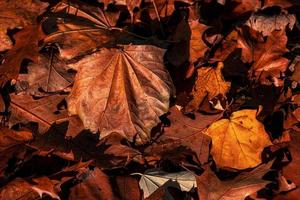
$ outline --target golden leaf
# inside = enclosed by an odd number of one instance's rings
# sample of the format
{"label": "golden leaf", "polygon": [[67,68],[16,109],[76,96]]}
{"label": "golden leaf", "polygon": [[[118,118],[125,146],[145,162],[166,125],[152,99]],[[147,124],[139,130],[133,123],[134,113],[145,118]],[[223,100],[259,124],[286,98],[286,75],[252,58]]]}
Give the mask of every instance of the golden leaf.
{"label": "golden leaf", "polygon": [[191,94],[193,98],[188,104],[185,109],[185,112],[190,112],[196,110],[199,106],[206,96],[208,96],[209,101],[210,100],[220,94],[225,95],[229,89],[231,84],[230,82],[226,82],[223,77],[221,73],[221,71],[223,67],[223,63],[219,62],[217,66],[217,68],[209,67],[204,67],[200,68],[197,70],[198,74],[198,77],[194,86],[193,90]]}
{"label": "golden leaf", "polygon": [[230,119],[222,119],[214,123],[209,127],[205,133],[206,134],[212,137],[212,149],[211,153],[216,163],[220,167],[225,167],[239,169],[244,169],[254,167],[261,163],[261,154],[264,148],[272,144],[268,135],[265,130],[263,124],[259,122],[256,118],[256,110],[245,109],[247,110],[242,110],[232,113]]}

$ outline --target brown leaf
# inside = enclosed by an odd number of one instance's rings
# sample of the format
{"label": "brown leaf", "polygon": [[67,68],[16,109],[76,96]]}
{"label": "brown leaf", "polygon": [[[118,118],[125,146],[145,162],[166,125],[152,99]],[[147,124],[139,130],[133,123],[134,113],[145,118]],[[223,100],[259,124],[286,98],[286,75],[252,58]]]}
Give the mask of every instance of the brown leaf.
{"label": "brown leaf", "polygon": [[245,172],[236,177],[232,180],[222,181],[216,176],[209,166],[206,166],[204,173],[196,178],[198,191],[198,194],[201,200],[214,200],[225,199],[244,200],[248,196],[252,194],[265,187],[269,181],[263,180],[262,177],[269,171],[271,166],[274,162],[269,162],[269,163],[261,165],[249,172]]}
{"label": "brown leaf", "polygon": [[223,67],[223,63],[219,62],[216,68],[210,67],[202,67],[197,70],[198,73],[196,82],[194,86],[193,90],[191,94],[193,98],[188,104],[185,108],[185,112],[191,112],[197,110],[202,102],[206,96],[208,96],[208,100],[210,100],[220,94],[221,95],[225,96],[229,89],[231,84],[230,82],[226,82],[223,77],[221,71]]}
{"label": "brown leaf", "polygon": [[35,100],[29,95],[24,95],[26,94],[20,95],[13,94],[9,97],[11,97],[11,102],[10,106],[12,113],[9,122],[12,126],[18,123],[23,123],[25,124],[31,121],[38,122],[39,126],[39,133],[45,133],[49,129],[52,124],[58,120],[62,120],[63,119],[68,120],[68,115],[67,110],[61,105],[62,108],[60,108],[60,104],[62,104],[66,95],[53,95]]}
{"label": "brown leaf", "polygon": [[240,15],[249,12],[251,12],[255,11],[261,7],[261,3],[260,0],[234,0],[230,2],[232,4],[233,8],[232,12],[237,15]]}
{"label": "brown leaf", "polygon": [[36,97],[48,96],[50,92],[51,94],[61,92],[67,90],[66,88],[72,84],[75,74],[68,71],[66,64],[62,61],[58,60],[55,56],[48,58],[44,57],[40,57],[39,61],[36,63],[29,64],[28,68],[28,74],[20,74],[18,80],[16,84],[16,91],[24,91],[29,94]]}
{"label": "brown leaf", "polygon": [[95,168],[95,169],[91,171],[85,179],[80,183],[70,189],[70,193],[69,198],[71,200],[107,200],[111,200],[115,199],[113,191],[111,185],[109,181],[109,177],[103,172],[98,168]]}
{"label": "brown leaf", "polygon": [[3,187],[0,188],[0,200],[17,200],[15,199],[22,200],[34,200],[38,198],[39,198],[38,194],[31,189],[31,185],[26,181],[20,178],[17,178],[7,184]]}
{"label": "brown leaf", "polygon": [[141,190],[140,192],[139,184],[138,180],[137,180],[131,176],[117,176],[116,178],[117,190],[122,200],[140,200],[142,197]]}
{"label": "brown leaf", "polygon": [[[8,35],[7,34],[7,30],[11,30],[16,28],[23,27],[23,28],[32,24],[35,24],[36,17],[44,12],[48,6],[48,3],[42,2],[38,0],[8,0],[0,2],[0,11],[1,15],[0,22],[0,51],[4,51],[12,48],[13,44]],[[36,31],[35,34],[36,37]],[[28,35],[28,30],[27,33]]]}
{"label": "brown leaf", "polygon": [[31,187],[34,191],[38,193],[41,198],[43,197],[43,194],[46,194],[50,196],[51,198],[56,199],[60,199],[60,198],[57,193],[58,192],[56,188],[56,183],[57,185],[58,181],[52,180],[45,176],[41,177],[32,179],[37,184],[32,185]]}
{"label": "brown leaf", "polygon": [[104,11],[96,7],[90,6],[86,4],[73,4],[61,2],[52,9],[52,13],[63,15],[61,16],[67,20],[65,22],[58,19],[54,16],[54,20],[57,20],[57,24],[58,30],[53,33],[49,35],[44,39],[44,43],[58,43],[59,47],[60,53],[61,58],[69,60],[78,56],[82,56],[96,48],[106,46],[112,46],[114,43],[114,32],[109,31],[116,23],[119,16],[119,12],[113,13],[104,12]]}
{"label": "brown leaf", "polygon": [[[175,9],[174,4],[174,0],[145,0],[146,7],[145,11],[146,9],[148,11],[151,18],[152,19],[157,19],[158,15],[160,18],[164,18],[169,16],[173,13]],[[157,13],[156,11],[157,8]]]}
{"label": "brown leaf", "polygon": [[182,114],[175,106],[169,109],[171,114],[167,117],[169,118],[171,125],[168,127],[164,127],[160,137],[156,140],[154,144],[146,148],[145,152],[150,155],[159,156],[163,158],[172,157],[172,151],[174,154],[172,160],[180,159],[179,154],[185,154],[183,153],[193,154],[195,161],[202,164],[208,162],[209,152],[209,146],[211,142],[211,139],[203,134],[203,132],[208,125],[217,120],[222,116],[222,114],[210,115],[203,115],[199,113],[195,113],[196,119],[191,119]]}
{"label": "brown leaf", "polygon": [[155,126],[159,121],[159,116],[167,112],[169,104],[169,99],[173,93],[173,87],[171,79],[163,64],[163,58],[164,50],[153,46],[141,45],[124,46],[124,50],[114,49],[104,49],[89,56],[70,66],[78,71],[75,80],[71,93],[67,100],[68,104],[68,109],[71,115],[79,115],[85,127],[93,132],[100,131],[101,137],[104,137],[115,131],[131,141],[135,138],[140,143],[149,140],[151,128]]}
{"label": "brown leaf", "polygon": [[38,47],[39,35],[40,31],[40,27],[37,25],[32,25],[26,27],[15,35],[14,38],[16,41],[14,47],[5,55],[4,62],[0,67],[0,78],[1,76],[0,87],[2,84],[2,86],[8,81],[12,79],[17,79],[23,59],[27,58],[37,63]]}
{"label": "brown leaf", "polygon": [[194,21],[190,21],[189,24],[191,31],[191,36],[189,54],[190,55],[189,60],[192,64],[193,63],[199,59],[201,57],[203,58],[208,50],[209,48],[205,43],[202,38],[204,31],[208,29],[208,26],[205,25],[198,22],[198,20],[192,20]]}
{"label": "brown leaf", "polygon": [[0,127],[0,167],[0,173],[3,174],[5,169],[6,168],[8,163],[9,158],[10,160],[13,156],[18,157],[18,154],[22,155],[21,154],[24,150],[24,144],[32,140],[33,136],[31,132],[24,131],[20,131],[18,132],[4,127]]}

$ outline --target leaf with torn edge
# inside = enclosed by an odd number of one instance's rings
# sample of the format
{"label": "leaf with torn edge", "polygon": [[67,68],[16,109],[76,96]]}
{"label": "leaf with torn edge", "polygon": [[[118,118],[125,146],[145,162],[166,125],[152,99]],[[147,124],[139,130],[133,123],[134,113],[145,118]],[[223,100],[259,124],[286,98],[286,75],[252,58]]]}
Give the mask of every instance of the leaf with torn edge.
{"label": "leaf with torn edge", "polygon": [[150,172],[147,172],[144,174],[135,173],[131,175],[141,175],[141,178],[139,183],[140,187],[144,192],[144,198],[146,198],[152,194],[154,192],[161,186],[165,184],[166,182],[170,181],[171,186],[172,186],[176,187],[182,191],[190,191],[194,188],[196,187],[196,181],[195,176],[192,172],[186,171],[179,172],[175,173],[169,173],[161,171],[154,171]]}
{"label": "leaf with torn edge", "polygon": [[124,46],[124,50],[118,49],[103,49],[86,57],[74,64],[70,65],[73,69],[77,70],[74,85],[67,100],[68,104],[68,110],[71,115],[78,115],[81,119],[85,127],[95,133],[99,131],[102,138],[113,132],[117,132],[132,142],[135,138],[138,143],[149,141],[150,137],[150,130],[160,121],[158,117],[167,112],[169,107],[169,99],[174,92],[173,85],[171,78],[163,63],[163,58],[164,50],[150,45],[132,45],[130,46]]}
{"label": "leaf with torn edge", "polygon": [[187,105],[185,108],[185,112],[191,112],[197,110],[199,106],[206,96],[208,96],[208,100],[210,100],[220,94],[224,96],[228,91],[230,87],[231,83],[230,82],[226,82],[223,77],[221,71],[223,67],[223,63],[219,62],[216,68],[210,67],[202,67],[197,70],[198,76],[197,74],[197,79],[194,86],[192,91],[191,94],[193,98]]}
{"label": "leaf with torn edge", "polygon": [[254,167],[261,163],[261,154],[264,148],[272,144],[267,133],[266,132],[263,124],[256,119],[257,110],[239,110],[241,111],[234,112],[229,119],[222,119],[216,122],[212,123],[205,133],[212,138],[212,148],[211,153],[218,167],[224,168],[228,168],[243,169]]}

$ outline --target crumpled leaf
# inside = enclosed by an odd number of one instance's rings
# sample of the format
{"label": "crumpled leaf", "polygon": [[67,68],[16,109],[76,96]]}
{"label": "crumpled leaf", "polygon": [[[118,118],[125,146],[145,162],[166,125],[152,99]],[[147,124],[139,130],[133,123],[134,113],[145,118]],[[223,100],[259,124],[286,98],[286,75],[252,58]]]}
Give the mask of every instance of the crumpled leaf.
{"label": "crumpled leaf", "polygon": [[284,30],[287,26],[291,31],[296,23],[296,19],[295,15],[291,14],[282,13],[278,15],[274,15],[270,16],[256,13],[250,17],[246,23],[246,25],[247,25],[256,31],[261,32],[263,36],[267,36],[271,35],[273,31],[277,30]]}
{"label": "crumpled leaf", "polygon": [[221,181],[207,165],[204,172],[204,173],[196,177],[199,198],[202,200],[244,200],[248,196],[252,194],[265,187],[269,182],[261,178],[269,171],[271,166],[274,162],[269,162],[269,163],[261,165],[249,172],[245,172],[234,178],[233,180]]}
{"label": "crumpled leaf", "polygon": [[216,122],[212,123],[205,133],[206,134],[212,137],[212,148],[211,153],[218,167],[224,167],[228,168],[243,169],[254,167],[261,163],[261,154],[264,148],[272,144],[267,133],[266,132],[263,124],[256,119],[257,110],[244,109],[246,110],[242,110],[234,112],[229,119],[222,119]]}
{"label": "crumpled leaf", "polygon": [[150,45],[134,45],[130,46],[125,46],[123,50],[115,49],[104,49],[84,58],[70,67],[78,71],[75,78],[75,82],[67,101],[69,113],[80,117],[85,127],[93,132],[100,131],[101,137],[104,137],[113,132],[117,132],[132,142],[135,137],[137,142],[144,142],[149,140],[151,128],[155,126],[159,121],[159,116],[167,112],[169,105],[169,100],[174,91],[171,79],[163,64],[163,58],[164,50]]}
{"label": "crumpled leaf", "polygon": [[13,47],[13,43],[12,42],[7,34],[7,30],[17,28],[24,27],[35,23],[36,17],[44,12],[48,6],[48,3],[42,2],[38,0],[5,0],[0,2],[0,11],[1,15],[0,20],[0,51],[4,51],[12,48]]}
{"label": "crumpled leaf", "polygon": [[216,68],[210,67],[202,67],[197,70],[198,73],[196,81],[191,94],[193,98],[192,99],[187,105],[185,108],[185,112],[191,112],[198,109],[199,106],[207,95],[208,99],[209,100],[210,100],[220,94],[224,96],[228,91],[230,87],[231,83],[230,82],[226,82],[223,77],[221,71],[223,67],[223,63],[219,62]]}
{"label": "crumpled leaf", "polygon": [[196,187],[196,181],[195,176],[192,172],[186,171],[179,172],[175,173],[169,173],[162,171],[150,171],[152,172],[147,172],[144,174],[135,173],[131,175],[141,175],[141,178],[139,184],[144,193],[144,198],[146,198],[152,194],[154,192],[161,186],[165,184],[166,182],[170,181],[170,185],[179,189],[182,191],[190,191],[194,188]]}

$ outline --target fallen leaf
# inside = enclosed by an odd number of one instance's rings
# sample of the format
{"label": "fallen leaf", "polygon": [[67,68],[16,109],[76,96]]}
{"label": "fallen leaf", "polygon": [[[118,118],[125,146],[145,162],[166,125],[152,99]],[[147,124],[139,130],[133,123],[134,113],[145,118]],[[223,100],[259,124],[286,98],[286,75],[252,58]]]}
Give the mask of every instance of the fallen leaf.
{"label": "fallen leaf", "polygon": [[203,40],[203,35],[204,33],[209,27],[205,25],[198,22],[198,20],[192,20],[194,21],[190,21],[189,24],[191,31],[191,35],[189,53],[190,57],[189,59],[190,63],[193,63],[198,60],[201,56],[203,59],[205,55],[209,48],[205,42]]}
{"label": "fallen leaf", "polygon": [[38,43],[39,39],[40,27],[37,25],[32,25],[26,27],[22,30],[13,36],[16,41],[14,47],[6,54],[4,58],[4,62],[0,67],[0,78],[1,76],[0,87],[2,84],[2,86],[8,81],[12,79],[16,80],[18,76],[21,66],[22,61],[26,58],[31,60],[35,62],[37,62],[38,56]]}
{"label": "fallen leaf", "polygon": [[33,136],[31,132],[25,131],[20,131],[18,132],[4,127],[0,127],[0,164],[1,162],[0,172],[1,176],[4,172],[4,171],[8,164],[8,162],[11,158],[15,156],[17,157],[18,153],[20,154],[21,152],[25,150],[23,145],[24,145],[32,140],[33,140]]}
{"label": "fallen leaf", "polygon": [[49,4],[38,0],[10,0],[6,1],[0,1],[0,11],[1,15],[0,22],[0,51],[10,50],[13,46],[12,42],[6,32],[10,29],[10,30],[21,27],[23,28],[32,24],[36,24],[36,20],[37,16],[41,14],[45,11]]}
{"label": "fallen leaf", "polygon": [[197,70],[198,75],[193,90],[191,94],[193,98],[192,99],[187,105],[185,108],[185,112],[191,112],[197,110],[202,102],[206,96],[208,96],[208,100],[210,100],[220,94],[224,96],[228,91],[230,87],[231,83],[230,82],[226,82],[223,77],[221,71],[223,67],[223,63],[219,62],[216,68],[210,67],[202,67]]}
{"label": "fallen leaf", "polygon": [[142,194],[140,189],[139,188],[139,183],[137,179],[131,176],[117,176],[116,178],[117,190],[122,200],[139,200],[142,198]]}
{"label": "fallen leaf", "polygon": [[256,110],[239,110],[241,111],[234,112],[229,119],[222,119],[216,122],[212,123],[205,133],[206,134],[212,137],[212,148],[211,153],[218,167],[224,168],[223,167],[239,169],[244,169],[254,167],[261,163],[261,154],[264,148],[272,144],[267,133],[266,132],[263,124],[259,122],[256,118]]}
{"label": "fallen leaf", "polygon": [[30,188],[31,186],[28,182],[20,178],[16,178],[3,187],[0,188],[0,200],[17,200],[15,199],[22,200],[34,200],[40,197],[39,196],[39,195]]}
{"label": "fallen leaf", "polygon": [[173,85],[170,77],[163,64],[163,58],[164,50],[153,46],[141,45],[133,45],[131,46],[125,46],[123,50],[117,49],[103,49],[81,60],[75,64],[71,65],[72,68],[78,71],[76,76],[74,85],[67,100],[69,113],[80,117],[85,127],[93,132],[100,131],[101,137],[104,137],[115,131],[131,141],[135,138],[138,143],[149,141],[151,128],[155,126],[159,121],[158,117],[167,112],[169,105],[169,100],[173,92]]}
{"label": "fallen leaf", "polygon": [[261,165],[249,172],[245,172],[239,175],[232,180],[222,181],[218,178],[210,168],[206,165],[204,173],[196,177],[199,198],[205,200],[232,200],[230,199],[239,200],[244,200],[248,196],[252,194],[265,187],[270,181],[263,180],[262,177],[269,171],[271,166],[274,162],[269,162],[269,163]]}
{"label": "fallen leaf", "polygon": [[[59,47],[60,55],[61,58],[69,60],[75,58],[75,57],[84,55],[99,47],[112,46],[114,43],[115,38],[113,36],[113,32],[109,31],[116,23],[119,16],[119,12],[111,13],[105,12],[98,8],[93,6],[89,6],[85,4],[78,4],[61,2],[53,8],[52,7],[52,12],[59,16],[49,17],[49,21],[53,19],[56,20],[57,30],[47,36],[44,40],[44,44],[51,43],[57,43]],[[64,18],[66,20],[61,22],[60,17]],[[83,18],[84,20],[80,19]]]}
{"label": "fallen leaf", "polygon": [[31,187],[34,191],[38,193],[41,198],[43,197],[43,194],[46,194],[50,196],[51,198],[56,199],[60,199],[60,198],[57,193],[57,189],[55,188],[55,184],[59,183],[58,182],[58,181],[51,180],[47,177],[43,176],[45,177],[41,177],[33,179],[33,180],[36,184],[31,186]]}
{"label": "fallen leaf", "polygon": [[75,186],[71,188],[69,198],[71,200],[101,200],[116,199],[111,186],[110,184],[109,177],[103,172],[98,168],[96,168],[91,171],[83,181],[79,183]]}
{"label": "fallen leaf", "polygon": [[204,115],[199,113],[195,113],[196,119],[192,119],[184,115],[175,107],[170,108],[170,115],[167,116],[170,121],[170,126],[164,127],[160,134],[159,138],[155,139],[154,143],[145,149],[145,153],[149,155],[159,156],[163,159],[168,158],[172,160],[176,160],[180,158],[180,154],[188,153],[189,155],[193,153],[194,160],[199,163],[203,164],[207,162],[209,157],[209,150],[211,142],[211,139],[207,136],[203,134],[204,130],[213,122],[216,121],[222,117],[222,113],[213,115]]}
{"label": "fallen leaf", "polygon": [[287,26],[290,30],[292,30],[296,22],[296,18],[294,14],[281,13],[278,15],[274,15],[270,16],[262,14],[255,13],[250,17],[246,23],[246,25],[247,25],[256,31],[261,32],[263,36],[267,36],[271,35],[273,31],[285,30]]}
{"label": "fallen leaf", "polygon": [[66,90],[72,84],[75,73],[69,72],[65,62],[59,60],[54,56],[52,54],[52,58],[41,57],[37,63],[32,63],[27,67],[28,71],[28,74],[19,74],[18,80],[16,84],[16,91],[24,91],[29,94],[35,97],[39,97],[48,96],[50,92],[51,94],[56,93],[62,92]]}
{"label": "fallen leaf", "polygon": [[135,173],[131,175],[141,175],[141,178],[139,183],[140,187],[144,192],[144,198],[147,198],[161,186],[165,184],[166,182],[170,181],[170,186],[172,186],[176,187],[182,191],[190,191],[194,188],[196,187],[196,183],[195,176],[194,174],[188,171],[184,171],[175,173],[169,173],[161,171],[153,171],[149,172],[144,173],[146,174],[141,174]]}

